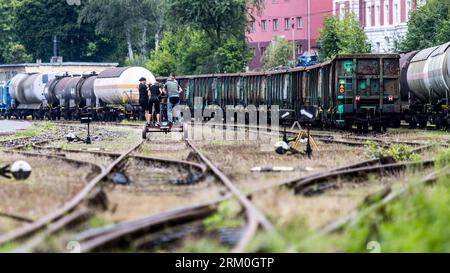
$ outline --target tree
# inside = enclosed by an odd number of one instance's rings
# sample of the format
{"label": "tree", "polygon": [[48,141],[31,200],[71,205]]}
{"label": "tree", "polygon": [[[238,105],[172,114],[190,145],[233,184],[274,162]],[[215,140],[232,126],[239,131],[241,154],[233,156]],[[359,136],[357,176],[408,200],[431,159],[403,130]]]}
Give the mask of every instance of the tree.
{"label": "tree", "polygon": [[[53,53],[53,39],[56,34],[60,47],[60,53],[66,60],[75,61],[93,61],[100,60],[98,52],[111,52],[114,47],[110,42],[95,34],[93,25],[88,23],[78,21],[80,6],[68,5],[66,1],[54,0],[41,0],[37,1],[29,0],[22,0],[15,10],[14,31],[14,35],[19,42],[23,44],[28,52],[32,54],[34,58],[39,59],[49,60]],[[91,51],[95,48],[95,52]]]}
{"label": "tree", "polygon": [[14,64],[19,63],[23,63],[32,62],[33,58],[31,54],[28,54],[26,50],[24,45],[16,42],[10,42],[4,49],[4,54],[3,58],[5,63]]}
{"label": "tree", "polygon": [[246,1],[242,0],[211,0],[207,1],[201,0],[172,0],[170,4],[170,11],[175,24],[188,24],[199,30],[206,32],[207,34],[215,44],[219,46],[223,44],[223,40],[227,38],[227,36],[232,36],[244,31],[246,26],[246,9],[247,11]]}
{"label": "tree", "polygon": [[211,51],[209,45],[206,41],[206,36],[203,32],[194,30],[190,27],[180,27],[175,31],[167,31],[165,32],[158,48],[152,51],[150,58],[146,65],[148,69],[157,75],[168,76],[171,72],[175,72],[177,74],[194,74],[198,73],[201,67],[206,65],[206,61]]}
{"label": "tree", "polygon": [[225,41],[224,45],[220,47],[216,50],[215,57],[217,61],[219,70],[221,72],[230,73],[239,72],[244,70],[247,63],[252,59],[253,55],[248,49],[247,51],[245,40],[240,40],[235,37],[231,37],[226,41]]}
{"label": "tree", "polygon": [[420,7],[413,12],[408,23],[408,31],[400,47],[402,51],[410,51],[422,49],[438,45],[450,41],[450,0],[428,0],[426,4]]}
{"label": "tree", "polygon": [[330,59],[339,54],[355,54],[370,53],[370,46],[367,40],[367,37],[364,31],[360,26],[354,14],[352,14],[341,20],[333,15],[324,19],[324,27],[320,32],[318,42],[320,60]]}
{"label": "tree", "polygon": [[275,37],[272,41],[268,48],[267,48],[263,58],[264,68],[268,70],[274,67],[281,66],[287,66],[292,55],[292,46],[286,39],[279,37]]}
{"label": "tree", "polygon": [[[19,62],[23,62],[29,60],[30,55],[25,52],[25,48],[23,44],[18,43],[17,40],[14,23],[15,20],[16,10],[23,1],[13,0],[6,1],[2,0],[0,2],[0,63]],[[11,56],[12,53],[15,56]]]}

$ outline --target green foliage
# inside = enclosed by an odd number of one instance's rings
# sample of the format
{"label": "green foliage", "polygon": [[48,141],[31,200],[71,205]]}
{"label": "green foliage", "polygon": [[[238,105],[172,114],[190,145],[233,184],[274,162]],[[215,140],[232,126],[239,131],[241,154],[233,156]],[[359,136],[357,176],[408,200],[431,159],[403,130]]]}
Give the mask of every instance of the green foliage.
{"label": "green foliage", "polygon": [[388,148],[384,148],[376,143],[372,141],[367,141],[367,153],[370,158],[379,158],[387,156],[391,156],[398,161],[417,161],[421,159],[421,156],[418,154],[413,152],[412,148],[407,145],[403,144],[396,144],[392,145]]}
{"label": "green foliage", "polygon": [[93,217],[89,219],[88,224],[90,228],[104,227],[108,226],[112,224],[112,222],[106,219],[99,217]]}
{"label": "green foliage", "polygon": [[35,123],[30,127],[23,131],[18,132],[14,135],[17,137],[32,137],[47,133],[51,133],[56,131],[57,127],[54,123],[46,121],[46,122],[39,123]]}
{"label": "green foliage", "polygon": [[[372,241],[377,241],[380,243],[382,252],[422,252],[427,253],[446,252],[450,252],[450,231],[448,227],[450,223],[450,214],[447,212],[450,205],[450,178],[446,175],[442,175],[438,183],[432,187],[423,185],[415,185],[412,182],[407,193],[383,210],[378,210],[374,211],[346,230],[344,248],[350,252],[365,252],[367,242]],[[446,162],[446,167],[450,166],[450,150],[448,150],[439,157]]]}
{"label": "green foliage", "polygon": [[229,253],[230,249],[229,248],[224,246],[213,240],[203,238],[197,239],[192,238],[187,240],[186,240],[180,248],[175,252],[182,253]]}
{"label": "green foliage", "polygon": [[333,15],[324,19],[324,28],[320,31],[319,40],[318,38],[319,53],[321,60],[325,60],[330,59],[339,54],[355,54],[370,53],[370,46],[367,40],[367,37],[364,31],[360,26],[359,23],[354,14],[351,15],[341,20]]}
{"label": "green foliage", "polygon": [[287,66],[289,63],[289,61],[292,57],[292,45],[285,39],[281,37],[275,36],[270,45],[266,50],[263,61],[264,61],[264,69],[268,69],[279,66]]}
{"label": "green foliage", "polygon": [[242,34],[246,26],[247,19],[246,16],[246,0],[211,0],[207,1],[201,0],[170,0],[169,11],[172,19],[176,24],[181,25],[188,24],[197,29],[205,32],[212,41],[218,45],[222,45],[227,37],[238,34],[237,30],[242,30]]}
{"label": "green foliage", "polygon": [[192,74],[198,72],[200,66],[204,65],[207,54],[210,52],[210,48],[206,42],[205,34],[199,31],[196,31],[189,27],[180,27],[174,32],[165,32],[158,49],[152,51],[150,59],[146,64],[147,68],[156,74],[167,76],[172,72],[174,72],[179,75],[186,74]]}
{"label": "green foliage", "polygon": [[4,62],[7,63],[13,64],[18,63],[23,63],[32,62],[33,58],[31,54],[28,54],[24,45],[17,42],[12,42],[8,44],[7,44],[5,48],[4,47],[3,58]]}
{"label": "green foliage", "polygon": [[94,32],[94,26],[90,24],[78,22],[78,15],[81,7],[68,5],[65,1],[55,0],[41,0],[37,1],[25,0],[15,8],[14,23],[15,38],[24,45],[27,51],[33,55],[35,59],[49,60],[53,53],[53,48],[52,43],[54,35],[57,35],[60,45],[60,55],[67,60],[75,61],[92,60],[97,60],[97,56],[88,57],[84,54],[89,52],[88,45],[95,43],[99,46],[105,46],[102,51],[106,51],[112,47],[96,42],[99,38]]}
{"label": "green foliage", "polygon": [[417,50],[439,45],[450,41],[450,0],[428,0],[426,4],[420,7],[413,12],[408,23],[408,32],[400,47],[404,51],[410,51]]}
{"label": "green foliage", "polygon": [[157,75],[168,76],[172,71],[179,75],[208,73],[223,72],[233,73],[242,71],[250,57],[245,47],[245,42],[234,37],[230,37],[223,46],[214,49],[214,45],[211,44],[205,32],[188,27],[180,27],[175,31],[166,31],[157,49],[151,51],[150,58],[146,65],[147,68]]}
{"label": "green foliage", "polygon": [[342,244],[342,237],[336,236],[329,236],[323,237],[317,236],[316,232],[310,229],[304,219],[292,218],[289,222],[277,227],[278,233],[282,235],[283,239],[275,234],[262,233],[258,233],[252,241],[247,250],[249,253],[264,253],[309,252],[318,253],[329,252],[333,252],[340,248]]}
{"label": "green foliage", "polygon": [[217,212],[208,218],[203,221],[203,224],[207,231],[211,231],[226,228],[236,228],[241,226],[241,222],[238,217],[240,209],[240,205],[235,202],[227,201],[220,204]]}
{"label": "green foliage", "polygon": [[239,72],[243,71],[248,61],[252,60],[253,54],[247,50],[245,40],[234,37],[231,37],[225,41],[224,45],[220,47],[216,50],[215,57],[216,57],[219,69],[221,72],[230,73]]}

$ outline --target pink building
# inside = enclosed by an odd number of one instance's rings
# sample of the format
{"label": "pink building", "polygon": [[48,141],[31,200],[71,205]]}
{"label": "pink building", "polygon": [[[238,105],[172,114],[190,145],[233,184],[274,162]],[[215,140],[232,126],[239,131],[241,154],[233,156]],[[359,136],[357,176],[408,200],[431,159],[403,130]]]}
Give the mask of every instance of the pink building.
{"label": "pink building", "polygon": [[266,48],[268,47],[274,36],[281,36],[293,43],[293,56],[295,47],[296,58],[309,49],[316,49],[318,36],[320,31],[323,26],[323,21],[325,17],[333,15],[333,0],[265,0],[265,8],[261,15],[254,14],[250,20],[248,30],[246,34],[249,46],[254,51],[255,57],[249,65],[250,70],[258,69],[262,67],[262,57]]}

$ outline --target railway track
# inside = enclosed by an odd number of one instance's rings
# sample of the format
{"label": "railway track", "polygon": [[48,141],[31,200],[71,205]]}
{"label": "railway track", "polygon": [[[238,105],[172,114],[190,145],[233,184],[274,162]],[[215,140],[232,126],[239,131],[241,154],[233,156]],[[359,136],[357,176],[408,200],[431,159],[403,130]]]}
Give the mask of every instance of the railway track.
{"label": "railway track", "polygon": [[[72,212],[87,198],[89,194],[102,180],[106,178],[111,171],[134,151],[140,147],[143,142],[140,142],[129,150],[121,155],[111,164],[106,168],[100,166],[96,166],[102,171],[92,179],[87,184],[75,197],[58,209],[44,217],[34,222],[7,233],[0,235],[0,246],[21,239],[34,233],[46,227],[46,226],[59,220],[67,214]],[[57,158],[63,160],[69,160],[61,156],[42,155],[38,155],[50,158]],[[87,164],[93,164],[81,161],[78,163]],[[37,154],[26,153],[27,155],[32,156]]]}
{"label": "railway track", "polygon": [[[267,231],[272,232],[276,231],[272,225],[258,209],[250,202],[249,197],[258,193],[278,187],[286,186],[292,188],[298,193],[305,193],[305,189],[309,189],[316,193],[320,193],[335,185],[324,185],[327,181],[339,178],[348,179],[369,171],[374,173],[400,171],[410,166],[432,166],[432,161],[413,163],[396,163],[373,160],[350,165],[332,170],[320,175],[316,174],[287,180],[244,194],[235,187],[230,179],[224,174],[210,161],[201,152],[190,140],[186,140],[186,144],[196,153],[203,164],[188,162],[182,163],[201,170],[202,174],[206,172],[206,166],[228,189],[230,193],[211,201],[196,205],[187,206],[137,219],[124,221],[109,227],[100,228],[90,232],[80,234],[76,239],[81,243],[82,251],[88,252],[97,249],[121,238],[151,231],[156,227],[184,223],[203,218],[214,213],[221,202],[234,198],[238,199],[246,212],[247,222],[246,231],[235,251],[242,252],[260,225]],[[142,142],[123,154],[92,151],[65,150],[56,148],[46,148],[39,145],[44,143],[33,144],[34,149],[47,150],[52,150],[59,153],[88,153],[111,158],[115,161],[106,167],[99,166],[103,171],[89,183],[89,190],[86,189],[60,210],[23,228],[4,235],[0,236],[0,245],[23,238],[38,231],[47,226],[44,237],[41,236],[39,241],[57,231],[68,224],[88,213],[84,208],[76,209],[96,185],[111,173],[114,168],[127,158],[136,158],[157,160],[172,164],[179,164],[180,161],[169,159],[159,159],[136,155],[132,155],[145,143]],[[425,145],[419,149],[427,149]]]}

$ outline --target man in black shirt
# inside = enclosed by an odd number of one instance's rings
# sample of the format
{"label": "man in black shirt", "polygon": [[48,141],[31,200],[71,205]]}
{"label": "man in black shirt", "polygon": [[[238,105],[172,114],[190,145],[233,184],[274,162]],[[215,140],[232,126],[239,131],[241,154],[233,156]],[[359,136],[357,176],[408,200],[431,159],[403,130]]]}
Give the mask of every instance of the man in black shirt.
{"label": "man in black shirt", "polygon": [[147,83],[146,78],[143,78],[143,76],[140,80],[139,89],[139,103],[142,108],[145,112],[145,118],[148,126],[149,122],[150,124],[149,105],[149,86],[148,88]]}
{"label": "man in black shirt", "polygon": [[[163,94],[163,91],[161,86],[158,82],[154,83],[156,84],[150,85],[150,95],[149,106],[150,120],[152,120],[153,115],[155,115],[157,119],[157,126],[159,126],[160,120],[160,111],[161,113],[160,106],[160,101],[159,97]],[[154,111],[153,113],[153,109],[154,107]]]}

